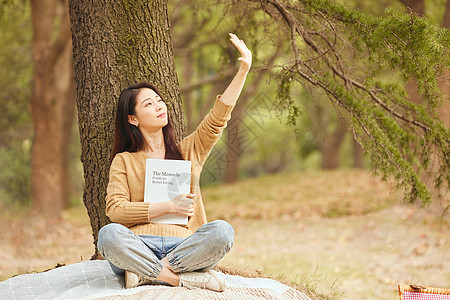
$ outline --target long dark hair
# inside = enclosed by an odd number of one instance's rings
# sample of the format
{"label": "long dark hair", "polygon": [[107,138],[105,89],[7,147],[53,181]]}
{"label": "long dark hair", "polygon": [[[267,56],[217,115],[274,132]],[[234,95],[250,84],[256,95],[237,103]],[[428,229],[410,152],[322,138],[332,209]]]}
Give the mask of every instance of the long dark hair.
{"label": "long dark hair", "polygon": [[[144,138],[138,127],[133,125],[128,122],[128,115],[135,115],[136,97],[142,87],[151,89],[164,100],[160,92],[157,87],[147,82],[139,82],[141,83],[136,83],[123,90],[119,98],[116,114],[115,128],[114,143],[111,155],[111,162],[116,154],[126,151],[131,152],[137,152],[143,149],[146,143]],[[171,159],[184,160],[176,142],[175,132],[170,120],[170,116],[168,113],[168,124],[162,128],[165,147],[165,159]]]}

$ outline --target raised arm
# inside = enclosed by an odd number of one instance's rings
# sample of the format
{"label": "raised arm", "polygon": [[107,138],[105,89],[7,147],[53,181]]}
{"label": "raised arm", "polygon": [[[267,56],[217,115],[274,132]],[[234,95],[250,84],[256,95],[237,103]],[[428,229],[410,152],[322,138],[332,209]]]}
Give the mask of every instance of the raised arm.
{"label": "raised arm", "polygon": [[230,84],[226,89],[222,95],[220,99],[223,102],[228,105],[234,106],[241,92],[245,82],[246,77],[250,69],[252,61],[252,54],[245,44],[243,40],[239,39],[235,34],[229,33],[231,41],[239,51],[242,56],[237,59],[241,62],[240,67],[237,73]]}
{"label": "raised arm", "polygon": [[230,40],[240,52],[241,56],[237,59],[241,62],[238,72],[230,84],[223,93],[216,101],[212,110],[205,117],[194,132],[187,137],[182,142],[182,148],[187,149],[187,153],[195,155],[200,163],[204,163],[210,152],[213,147],[222,135],[223,130],[226,126],[228,121],[231,117],[231,112],[235,105],[244,85],[245,80],[251,66],[252,54],[243,41],[239,39],[236,35],[230,33]]}

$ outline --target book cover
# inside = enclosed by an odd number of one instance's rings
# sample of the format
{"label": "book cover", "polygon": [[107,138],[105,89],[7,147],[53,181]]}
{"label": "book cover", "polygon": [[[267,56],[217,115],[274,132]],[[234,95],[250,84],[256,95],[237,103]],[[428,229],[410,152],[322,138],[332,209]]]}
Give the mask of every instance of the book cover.
{"label": "book cover", "polygon": [[[186,194],[190,193],[191,172],[191,161],[163,159],[146,159],[145,185],[144,192],[144,202],[157,203],[171,200],[180,194]],[[188,225],[188,218],[174,214],[168,214],[149,220],[153,223],[161,223],[185,225]]]}

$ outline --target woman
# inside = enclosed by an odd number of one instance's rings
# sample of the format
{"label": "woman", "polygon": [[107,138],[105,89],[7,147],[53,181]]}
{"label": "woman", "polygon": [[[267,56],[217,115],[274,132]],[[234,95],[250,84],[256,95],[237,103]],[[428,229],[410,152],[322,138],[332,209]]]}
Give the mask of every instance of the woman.
{"label": "woman", "polygon": [[[226,221],[215,221],[207,223],[199,185],[199,180],[202,167],[212,148],[221,136],[244,84],[247,75],[251,66],[252,56],[244,42],[235,35],[230,33],[230,40],[240,52],[240,69],[223,94],[218,96],[213,108],[194,132],[179,143],[175,142],[173,130],[164,100],[156,87],[147,83],[135,84],[123,91],[119,99],[116,118],[115,136],[106,201],[106,213],[114,223],[102,227],[98,236],[98,250],[110,263],[115,273],[125,275],[125,286],[129,288],[148,283],[160,282],[173,286],[198,287],[222,292],[226,286],[224,280],[212,269],[233,246],[234,230]],[[145,162],[147,158],[188,160],[192,162],[191,187],[190,194],[182,194],[169,201],[158,203],[143,202],[144,194]],[[169,224],[151,223],[152,219],[166,214],[175,214],[189,218],[187,226]]]}

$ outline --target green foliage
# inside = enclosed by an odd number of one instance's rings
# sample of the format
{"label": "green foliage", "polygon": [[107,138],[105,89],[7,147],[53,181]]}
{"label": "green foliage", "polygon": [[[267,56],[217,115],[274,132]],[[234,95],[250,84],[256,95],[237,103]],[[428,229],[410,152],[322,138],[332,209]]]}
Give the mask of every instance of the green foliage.
{"label": "green foliage", "polygon": [[295,125],[298,118],[300,116],[301,110],[297,104],[293,100],[291,96],[291,84],[293,83],[291,75],[286,72],[283,74],[279,74],[281,79],[280,83],[279,83],[277,92],[276,97],[276,102],[277,100],[276,106],[277,112],[280,113],[284,111],[288,111],[288,117],[287,124],[291,125]]}
{"label": "green foliage", "polygon": [[348,8],[368,13],[378,16],[382,15],[387,7],[392,7],[398,10],[402,10],[406,8],[403,3],[399,0],[381,0],[377,1],[355,0],[332,0],[332,1],[341,5]]}
{"label": "green foliage", "polygon": [[0,66],[0,122],[0,177],[0,201],[6,205],[28,204],[30,200],[30,183],[31,173],[30,166],[32,125],[29,103],[31,92],[31,80],[32,76],[31,59],[31,19],[28,1],[3,1],[0,5]]}
{"label": "green foliage", "polygon": [[0,19],[0,64],[2,67],[0,70],[0,97],[1,101],[0,120],[0,140],[4,139],[8,140],[10,136],[5,137],[4,135],[8,129],[19,127],[30,121],[29,99],[30,91],[30,85],[32,73],[31,64],[31,41],[30,14],[28,5],[19,4],[13,5],[9,4],[2,8],[2,12],[5,17]]}
{"label": "green foliage", "polygon": [[[386,16],[378,17],[347,8],[327,0],[304,0],[286,3],[268,0],[263,8],[277,23],[268,30],[276,31],[290,41],[292,55],[289,61],[275,66],[281,69],[277,74],[279,103],[291,103],[290,86],[294,80],[305,87],[310,86],[325,92],[338,113],[351,120],[351,130],[362,145],[371,160],[375,172],[396,179],[398,187],[404,189],[404,199],[412,202],[419,198],[424,204],[431,201],[430,192],[423,180],[422,175],[435,172],[432,180],[436,187],[448,189],[450,185],[450,132],[439,119],[439,111],[443,98],[438,88],[439,75],[449,67],[450,36],[447,29],[431,25],[427,19],[414,15],[401,13],[393,9],[386,9]],[[415,104],[406,99],[405,85],[412,77],[416,80],[419,92],[423,99],[421,104]],[[288,109],[290,123],[296,120],[296,111]],[[391,82],[388,76],[402,78]],[[431,156],[436,161],[434,165],[430,163]]]}
{"label": "green foliage", "polygon": [[[303,135],[304,131],[293,132],[293,130],[284,124],[286,118],[282,116],[275,116],[274,111],[265,111],[261,110],[258,112],[269,116],[260,127],[255,126],[256,124],[249,123],[252,129],[253,134],[257,134],[257,137],[242,154],[241,163],[241,168],[244,175],[252,177],[266,173],[279,173],[308,168],[313,162],[308,157],[317,150],[311,139],[305,139]],[[248,138],[251,138],[252,133],[248,132]]]}
{"label": "green foliage", "polygon": [[436,76],[449,66],[448,50],[450,45],[450,38],[448,30],[438,26],[434,26],[425,18],[398,12],[391,8],[386,9],[387,16],[377,17],[354,10],[349,9],[326,0],[315,1],[302,1],[311,13],[319,11],[335,22],[346,31],[341,33],[353,37],[353,42],[359,44],[363,41],[366,46],[368,57],[371,62],[367,67],[378,69],[385,68],[388,64],[390,68],[400,70],[405,80],[415,77],[418,81],[421,94],[431,97],[427,100],[433,101],[437,92]]}
{"label": "green foliage", "polygon": [[21,3],[25,1],[15,0],[0,0],[0,20],[2,20],[8,16],[12,9],[20,2]]}
{"label": "green foliage", "polygon": [[0,148],[0,168],[3,172],[0,172],[0,197],[2,204],[8,207],[14,207],[26,205],[30,204],[30,187],[31,171],[30,167],[31,159],[31,140],[25,140],[21,145],[16,142],[10,143],[9,147],[4,147]]}

